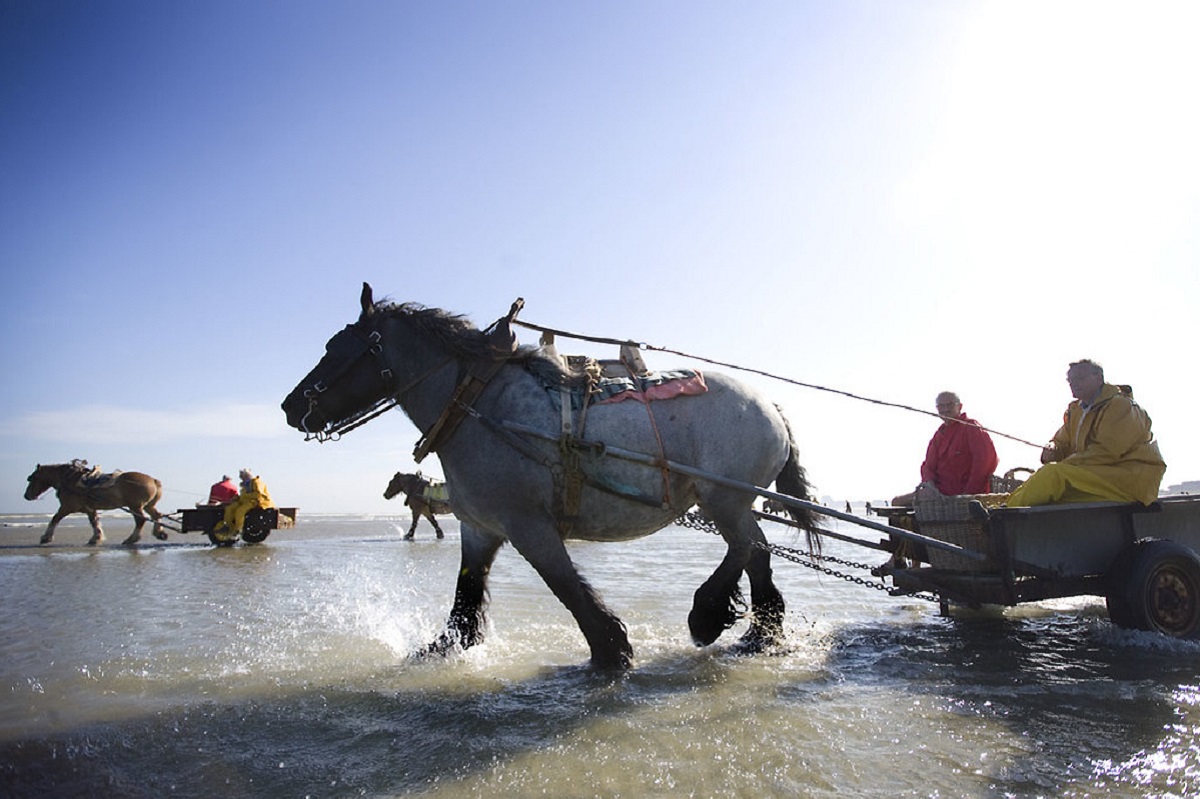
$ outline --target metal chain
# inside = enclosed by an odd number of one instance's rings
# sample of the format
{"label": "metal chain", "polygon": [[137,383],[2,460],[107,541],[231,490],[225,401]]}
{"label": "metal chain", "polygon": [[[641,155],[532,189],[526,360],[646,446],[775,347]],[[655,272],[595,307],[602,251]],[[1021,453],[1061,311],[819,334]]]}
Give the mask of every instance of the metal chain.
{"label": "metal chain", "polygon": [[[888,587],[881,579],[877,582],[835,570],[821,564],[826,561],[847,567],[861,569],[869,572],[873,567],[869,564],[842,559],[828,555],[816,555],[811,550],[806,551],[769,543],[756,544],[767,551],[784,559],[836,578],[887,593],[892,596],[907,596],[935,603],[941,602],[936,595],[925,593],[912,593]],[[713,534],[721,535],[714,522],[695,512],[689,511],[676,519],[676,525]]]}

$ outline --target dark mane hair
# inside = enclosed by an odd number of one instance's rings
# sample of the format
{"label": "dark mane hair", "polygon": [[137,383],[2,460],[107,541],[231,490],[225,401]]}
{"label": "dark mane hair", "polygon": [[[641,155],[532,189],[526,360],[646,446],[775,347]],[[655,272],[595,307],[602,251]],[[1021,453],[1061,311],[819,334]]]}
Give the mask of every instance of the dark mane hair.
{"label": "dark mane hair", "polygon": [[487,335],[464,316],[413,302],[397,303],[382,301],[375,304],[376,313],[393,317],[402,317],[422,333],[431,337],[458,355],[473,359],[488,360],[502,359],[518,363],[546,385],[576,387],[588,384],[589,376],[585,371],[569,369],[558,357],[552,357],[541,347],[523,345],[510,355],[498,355],[489,345]]}
{"label": "dark mane hair", "polygon": [[418,303],[408,302],[399,304],[382,301],[375,305],[376,313],[386,316],[403,318],[415,327],[418,331],[435,339],[456,354],[473,358],[489,359],[494,357],[483,333],[463,315],[456,315],[441,309],[429,308]]}

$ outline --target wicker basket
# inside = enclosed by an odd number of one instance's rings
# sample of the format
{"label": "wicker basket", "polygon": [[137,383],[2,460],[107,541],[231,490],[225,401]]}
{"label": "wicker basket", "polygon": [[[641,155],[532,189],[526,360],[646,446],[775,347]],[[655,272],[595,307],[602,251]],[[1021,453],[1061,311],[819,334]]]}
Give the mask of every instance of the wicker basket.
{"label": "wicker basket", "polygon": [[1005,472],[1003,476],[992,475],[990,478],[990,490],[994,493],[1002,493],[1006,494],[1015,491],[1024,481],[1015,477],[1016,473],[1021,472],[1032,474],[1035,470],[1025,467],[1016,467]]}
{"label": "wicker basket", "polygon": [[[961,546],[967,549],[991,555],[990,540],[983,522],[970,516],[968,506],[971,501],[979,501],[986,507],[995,507],[1007,499],[1007,494],[983,494],[979,495],[946,496],[933,499],[918,499],[915,505],[915,513],[919,531],[926,536]],[[942,569],[961,571],[987,571],[993,567],[990,561],[978,561],[942,550],[930,547],[927,552],[931,566]]]}

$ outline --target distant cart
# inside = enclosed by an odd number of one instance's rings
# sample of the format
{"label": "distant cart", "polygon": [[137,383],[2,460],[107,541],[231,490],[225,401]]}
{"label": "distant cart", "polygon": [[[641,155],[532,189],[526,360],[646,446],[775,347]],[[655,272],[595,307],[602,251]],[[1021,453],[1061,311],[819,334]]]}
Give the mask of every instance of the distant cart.
{"label": "distant cart", "polygon": [[226,532],[215,533],[214,528],[224,519],[224,507],[216,505],[182,509],[176,512],[181,516],[179,532],[183,533],[196,532],[204,533],[214,545],[222,547],[232,546],[239,538],[249,544],[261,543],[267,538],[272,530],[294,528],[298,509],[294,507],[282,508],[254,508],[247,513],[241,534]]}

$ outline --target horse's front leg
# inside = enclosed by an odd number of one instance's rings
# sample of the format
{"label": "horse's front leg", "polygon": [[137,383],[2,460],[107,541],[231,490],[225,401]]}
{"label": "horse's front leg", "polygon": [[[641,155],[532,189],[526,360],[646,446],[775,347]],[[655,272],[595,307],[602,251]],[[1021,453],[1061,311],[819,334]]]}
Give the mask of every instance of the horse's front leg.
{"label": "horse's front leg", "polygon": [[404,537],[405,540],[411,540],[414,538],[416,529],[419,521],[420,515],[415,505],[412,509],[412,519],[410,527],[407,533]]}
{"label": "horse's front leg", "polygon": [[461,564],[456,586],[454,601],[444,632],[433,642],[418,652],[416,656],[443,655],[455,647],[468,648],[482,642],[486,616],[487,582],[491,566],[500,547],[505,542],[502,538],[483,533],[465,523],[461,527]]}
{"label": "horse's front leg", "polygon": [[52,542],[55,530],[57,526],[68,513],[68,512],[60,508],[60,510],[53,515],[43,535],[40,540],[40,544],[44,545]]}
{"label": "horse's front leg", "polygon": [[104,539],[104,534],[99,519],[97,511],[93,510],[88,510],[87,515],[93,530],[93,535],[87,543],[88,546],[98,546]]}
{"label": "horse's front leg", "polygon": [[146,521],[146,517],[143,514],[140,509],[136,510],[131,508],[130,510],[134,517],[135,521],[135,525],[131,534],[122,543],[123,546],[131,547],[140,541],[141,533],[143,527]]}
{"label": "horse's front leg", "polygon": [[590,648],[592,666],[602,669],[626,669],[632,665],[633,653],[625,626],[618,617],[609,610],[587,581],[580,575],[570,558],[556,528],[549,522],[542,524],[530,524],[518,533],[510,534],[510,539],[518,550],[539,574],[558,599],[573,615]]}

